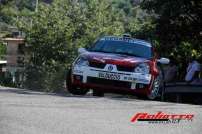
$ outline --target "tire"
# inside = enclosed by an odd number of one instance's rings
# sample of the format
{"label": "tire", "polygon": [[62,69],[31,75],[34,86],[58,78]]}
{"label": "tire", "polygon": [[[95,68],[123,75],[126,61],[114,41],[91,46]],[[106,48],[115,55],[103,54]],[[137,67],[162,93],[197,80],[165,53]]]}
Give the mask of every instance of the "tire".
{"label": "tire", "polygon": [[67,73],[66,78],[66,87],[69,92],[70,93],[74,95],[86,95],[89,90],[90,89],[86,89],[78,87],[74,85],[72,85],[71,76],[71,71],[70,69]]}
{"label": "tire", "polygon": [[160,72],[158,76],[153,80],[152,87],[150,94],[147,95],[147,98],[150,100],[154,100],[159,97],[162,97],[163,95],[165,86],[164,81],[164,74],[162,69],[161,66],[158,66],[158,68]]}
{"label": "tire", "polygon": [[102,97],[104,97],[104,92],[95,90],[93,90],[93,96]]}

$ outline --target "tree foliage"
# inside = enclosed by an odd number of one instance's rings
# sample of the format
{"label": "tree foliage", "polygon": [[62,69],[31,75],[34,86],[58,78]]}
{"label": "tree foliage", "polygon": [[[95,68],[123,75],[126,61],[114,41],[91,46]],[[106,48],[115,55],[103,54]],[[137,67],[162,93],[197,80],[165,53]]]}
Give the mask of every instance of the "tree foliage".
{"label": "tree foliage", "polygon": [[[202,18],[201,20],[202,12],[202,1],[200,0],[177,0],[173,1],[167,0],[144,0],[143,4],[142,2],[142,7],[147,10],[151,13],[155,13],[156,15],[156,25],[155,34],[157,34],[158,38],[158,39],[162,45],[162,51],[171,50],[167,52],[170,53],[174,52],[176,53],[181,52],[180,48],[181,48],[185,49],[186,47],[183,42],[186,42],[191,45],[189,49],[192,49],[189,51],[191,52],[195,50],[199,53],[202,49],[202,43],[201,45],[202,39],[202,26],[201,28],[202,22]],[[189,53],[187,56],[191,54],[192,53]],[[183,54],[183,52],[179,54]],[[201,56],[200,54],[197,56]]]}
{"label": "tree foliage", "polygon": [[6,54],[6,46],[2,44],[4,43],[0,42],[0,60],[4,59],[6,57],[4,57]]}

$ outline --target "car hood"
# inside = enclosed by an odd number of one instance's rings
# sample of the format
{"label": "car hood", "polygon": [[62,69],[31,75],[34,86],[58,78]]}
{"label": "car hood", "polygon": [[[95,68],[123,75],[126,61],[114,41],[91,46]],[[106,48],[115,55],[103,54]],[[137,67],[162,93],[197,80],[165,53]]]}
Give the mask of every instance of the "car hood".
{"label": "car hood", "polygon": [[91,62],[99,62],[109,64],[119,65],[128,66],[134,66],[139,63],[145,62],[149,62],[149,60],[145,58],[143,58],[131,56],[120,54],[107,53],[95,52],[87,52],[81,55],[82,56],[86,58]]}

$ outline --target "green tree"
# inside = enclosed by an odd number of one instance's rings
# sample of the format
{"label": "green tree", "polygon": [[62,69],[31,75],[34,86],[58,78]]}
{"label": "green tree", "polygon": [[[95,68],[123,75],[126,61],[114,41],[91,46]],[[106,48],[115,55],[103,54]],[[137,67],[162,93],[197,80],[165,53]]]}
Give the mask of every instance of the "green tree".
{"label": "green tree", "polygon": [[156,26],[155,33],[158,37],[159,40],[162,45],[161,49],[164,52],[168,51],[166,52],[172,53],[175,49],[179,50],[183,44],[182,42],[186,42],[192,44],[190,49],[195,49],[199,52],[201,52],[202,51],[202,47],[201,41],[202,43],[202,37],[201,33],[202,29],[201,24],[202,26],[202,18],[201,20],[202,12],[202,1],[200,0],[177,0],[173,1],[167,0],[144,0],[142,4],[142,7],[152,13],[156,14]]}
{"label": "green tree", "polygon": [[10,35],[13,31],[15,27],[16,30],[16,23],[21,16],[29,16],[34,10],[35,6],[34,3],[36,3],[32,0],[0,0],[0,36],[10,36]]}
{"label": "green tree", "polygon": [[161,50],[161,54],[168,56],[169,55],[174,55],[179,64],[178,64],[180,68],[180,78],[184,80],[184,75],[186,71],[186,67],[188,63],[187,59],[189,59],[186,57],[192,56],[196,56],[199,60],[199,62],[202,62],[202,27],[201,28],[202,22],[202,18],[201,20],[202,12],[202,1],[200,0],[177,0],[173,1],[167,0],[144,0],[141,6],[149,12],[149,14],[155,14],[155,21],[156,26],[154,30],[154,34],[156,35],[156,38],[161,45],[158,46],[159,50]]}
{"label": "green tree", "polygon": [[0,60],[4,59],[6,57],[4,57],[6,53],[6,47],[1,41],[0,43]]}

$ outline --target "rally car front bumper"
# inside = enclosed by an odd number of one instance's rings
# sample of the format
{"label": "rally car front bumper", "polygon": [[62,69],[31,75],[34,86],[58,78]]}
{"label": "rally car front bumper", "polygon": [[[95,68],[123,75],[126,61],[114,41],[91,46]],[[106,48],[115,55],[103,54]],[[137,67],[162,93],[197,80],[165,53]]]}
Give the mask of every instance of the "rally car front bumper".
{"label": "rally car front bumper", "polygon": [[75,65],[72,69],[72,83],[77,86],[80,86],[95,89],[99,88],[100,89],[107,89],[105,88],[112,89],[120,89],[134,91],[138,91],[138,89],[141,93],[141,90],[145,92],[145,90],[148,91],[152,82],[152,75],[150,74],[143,74],[139,73],[129,72],[118,71],[116,68],[116,66],[112,66],[115,68],[114,69],[109,71],[109,66],[111,66],[112,65],[106,65],[104,69],[102,69],[86,66],[81,66]]}

